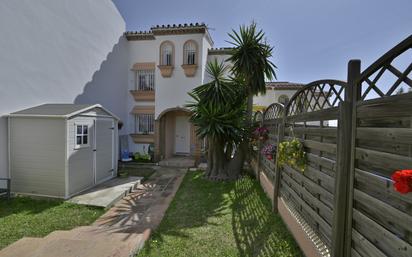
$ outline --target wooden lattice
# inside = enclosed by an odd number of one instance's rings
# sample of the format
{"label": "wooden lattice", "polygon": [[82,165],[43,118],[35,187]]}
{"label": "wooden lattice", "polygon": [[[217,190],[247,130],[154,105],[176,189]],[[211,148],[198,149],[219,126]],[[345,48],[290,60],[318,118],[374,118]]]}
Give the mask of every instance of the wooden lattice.
{"label": "wooden lattice", "polygon": [[291,116],[305,113],[310,112],[322,110],[338,106],[340,102],[344,100],[344,94],[346,83],[342,81],[334,80],[321,80],[310,83],[298,91],[292,98],[289,103],[286,107],[287,115]]}
{"label": "wooden lattice", "polygon": [[253,121],[254,123],[258,123],[260,124],[263,120],[263,113],[260,111],[258,111],[254,113],[253,117]]}
{"label": "wooden lattice", "polygon": [[271,120],[281,118],[283,117],[283,112],[284,108],[283,105],[282,105],[278,103],[273,103],[264,111],[263,115],[263,119],[266,120]]}
{"label": "wooden lattice", "polygon": [[359,85],[361,86],[361,99],[357,100],[367,100],[369,99],[386,97],[398,94],[412,92],[412,36],[409,37],[396,46],[384,55],[363,72],[360,77]]}

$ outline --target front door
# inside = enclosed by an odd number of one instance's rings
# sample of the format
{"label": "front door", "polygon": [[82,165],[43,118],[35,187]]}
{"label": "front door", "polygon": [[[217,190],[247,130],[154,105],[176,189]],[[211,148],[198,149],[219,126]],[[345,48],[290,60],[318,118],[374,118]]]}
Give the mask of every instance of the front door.
{"label": "front door", "polygon": [[189,117],[187,116],[176,116],[175,125],[175,154],[185,154],[185,155],[190,153],[190,128]]}
{"label": "front door", "polygon": [[95,122],[95,139],[94,143],[95,159],[95,183],[99,183],[112,177],[114,173],[113,157],[114,145],[114,123],[112,119],[97,118]]}

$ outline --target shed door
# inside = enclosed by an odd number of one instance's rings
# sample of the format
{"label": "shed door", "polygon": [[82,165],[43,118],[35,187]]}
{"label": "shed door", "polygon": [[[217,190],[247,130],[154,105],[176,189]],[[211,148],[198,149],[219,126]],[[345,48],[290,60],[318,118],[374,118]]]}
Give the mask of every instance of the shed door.
{"label": "shed door", "polygon": [[114,123],[112,119],[97,118],[95,128],[95,177],[96,183],[101,182],[113,176],[114,172],[113,159],[114,144],[113,146],[114,136]]}

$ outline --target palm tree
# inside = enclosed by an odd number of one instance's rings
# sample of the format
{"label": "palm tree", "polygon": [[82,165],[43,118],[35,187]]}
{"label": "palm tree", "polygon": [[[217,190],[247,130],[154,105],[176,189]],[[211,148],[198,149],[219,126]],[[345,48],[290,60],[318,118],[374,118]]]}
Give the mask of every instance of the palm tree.
{"label": "palm tree", "polygon": [[229,32],[229,36],[233,41],[228,42],[234,46],[231,51],[231,57],[229,57],[227,61],[231,62],[233,66],[232,66],[231,70],[234,76],[239,78],[243,78],[248,92],[248,101],[247,110],[249,125],[252,119],[253,101],[253,96],[260,93],[265,94],[266,92],[266,87],[265,78],[269,80],[276,79],[276,75],[275,71],[276,67],[269,59],[272,55],[273,48],[265,40],[265,33],[261,30],[257,30],[255,21],[249,26],[241,25],[238,33],[233,29],[231,34]]}
{"label": "palm tree", "polygon": [[[277,68],[269,59],[272,55],[273,48],[266,42],[264,32],[261,30],[257,30],[255,21],[250,26],[241,25],[238,33],[234,30],[228,35],[233,41],[228,42],[233,45],[231,52],[231,56],[226,60],[232,64],[231,73],[237,78],[243,80],[247,94],[247,117],[245,121],[245,127],[250,130],[252,126],[253,96],[266,93],[266,86],[265,79],[271,80],[276,77],[275,69]],[[241,170],[249,148],[249,140],[245,139],[239,146],[239,150],[235,160],[232,165],[231,170]]]}
{"label": "palm tree", "polygon": [[207,72],[212,79],[210,82],[196,88],[189,93],[194,101],[186,105],[192,111],[191,122],[195,125],[197,135],[201,138],[207,138],[208,142],[208,167],[205,176],[210,179],[215,180],[221,180],[236,179],[239,173],[232,173],[230,167],[233,159],[232,154],[237,145],[242,141],[245,135],[244,123],[245,125],[246,95],[243,86],[224,76],[228,69],[223,63],[219,63],[215,60],[207,64]]}

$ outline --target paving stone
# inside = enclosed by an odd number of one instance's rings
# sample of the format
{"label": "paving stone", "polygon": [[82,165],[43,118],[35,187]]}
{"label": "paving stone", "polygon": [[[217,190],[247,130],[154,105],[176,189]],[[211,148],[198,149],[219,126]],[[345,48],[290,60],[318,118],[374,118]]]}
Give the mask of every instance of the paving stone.
{"label": "paving stone", "polygon": [[[69,231],[55,231],[43,238],[24,238],[7,247],[0,252],[0,257],[126,257],[133,256],[143,245],[150,235],[152,230],[156,228],[160,223],[169,205],[182,181],[186,171],[182,169],[160,168],[143,185],[139,185],[139,190],[132,191],[129,195],[125,196],[110,209],[91,226],[83,226],[75,228]],[[162,190],[152,191],[155,187]]]}

